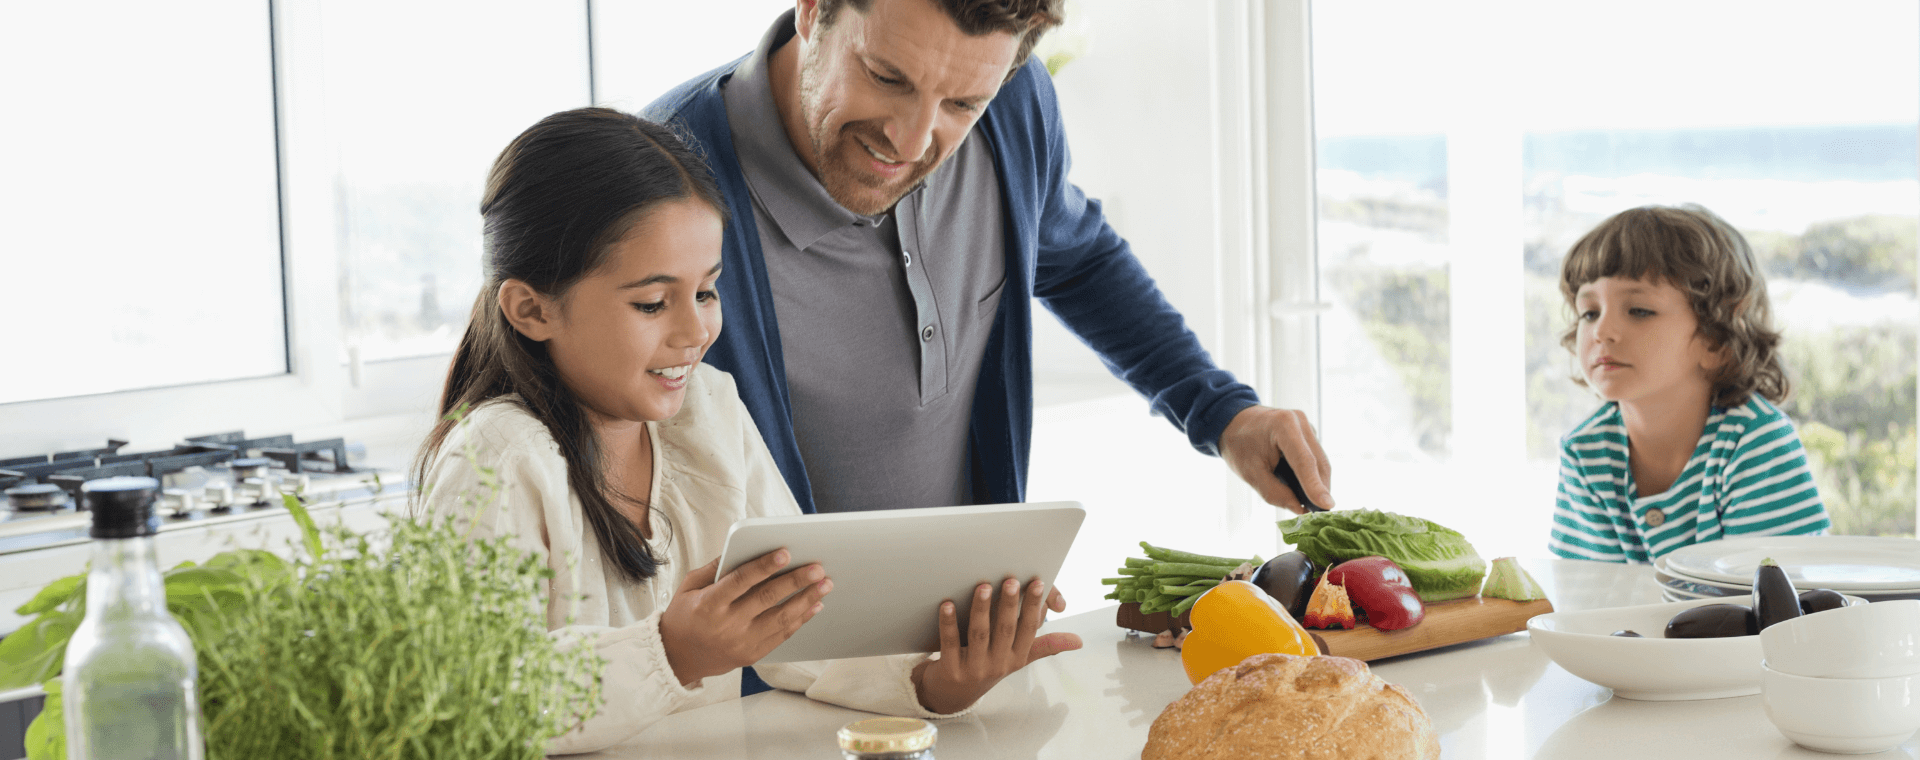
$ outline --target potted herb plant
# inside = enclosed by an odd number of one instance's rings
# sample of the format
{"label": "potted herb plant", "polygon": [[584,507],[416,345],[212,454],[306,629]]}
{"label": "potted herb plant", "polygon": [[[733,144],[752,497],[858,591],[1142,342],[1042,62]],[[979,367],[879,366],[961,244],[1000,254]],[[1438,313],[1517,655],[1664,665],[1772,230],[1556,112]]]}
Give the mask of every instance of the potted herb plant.
{"label": "potted herb plant", "polygon": [[[390,531],[376,536],[337,526],[319,529],[298,499],[288,494],[285,504],[301,527],[306,551],[289,562],[267,551],[239,549],[221,553],[203,564],[185,563],[164,573],[168,608],[195,641],[207,758],[539,758],[547,741],[589,717],[598,705],[600,660],[589,647],[560,647],[546,630],[539,583],[553,573],[540,558],[512,549],[502,540],[471,540],[449,520],[393,519]],[[85,574],[55,580],[17,611],[35,618],[0,642],[0,691],[41,682],[48,693],[45,708],[26,733],[29,760],[63,760],[65,747],[58,678],[68,638],[85,613]]]}

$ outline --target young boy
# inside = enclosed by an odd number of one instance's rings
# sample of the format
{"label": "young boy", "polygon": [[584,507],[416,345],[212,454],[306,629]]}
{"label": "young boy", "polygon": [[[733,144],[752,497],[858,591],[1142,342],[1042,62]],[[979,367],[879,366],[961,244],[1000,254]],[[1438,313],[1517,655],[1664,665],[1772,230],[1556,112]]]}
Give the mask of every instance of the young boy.
{"label": "young boy", "polygon": [[1684,545],[1741,535],[1815,534],[1831,527],[1792,422],[1773,404],[1785,399],[1790,386],[1776,352],[1781,336],[1772,329],[1766,285],[1743,236],[1704,207],[1638,207],[1611,217],[1575,244],[1562,264],[1561,291],[1577,317],[1561,342],[1580,363],[1575,381],[1591,388],[1607,403],[1562,439],[1561,469],[1549,549],[1566,558],[1644,563]]}

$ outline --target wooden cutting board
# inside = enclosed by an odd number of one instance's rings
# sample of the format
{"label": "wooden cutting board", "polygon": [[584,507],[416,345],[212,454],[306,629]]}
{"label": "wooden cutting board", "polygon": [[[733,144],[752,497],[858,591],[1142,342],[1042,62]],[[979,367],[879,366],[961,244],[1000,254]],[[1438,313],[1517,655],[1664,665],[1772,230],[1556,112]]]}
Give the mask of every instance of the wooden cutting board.
{"label": "wooden cutting board", "polygon": [[1382,631],[1363,624],[1356,630],[1313,630],[1326,645],[1325,653],[1369,661],[1522,631],[1531,617],[1554,611],[1551,601],[1543,599],[1524,603],[1501,599],[1475,597],[1427,604],[1423,621],[1412,627],[1395,631]]}
{"label": "wooden cutting board", "polygon": [[[1396,631],[1382,631],[1363,624],[1356,630],[1310,630],[1323,645],[1323,653],[1370,661],[1526,630],[1526,621],[1537,615],[1554,612],[1550,600],[1525,602],[1475,597],[1427,604],[1425,617],[1419,625]],[[1166,613],[1140,615],[1137,604],[1121,604],[1116,623],[1122,627],[1154,633],[1167,629],[1174,622]]]}

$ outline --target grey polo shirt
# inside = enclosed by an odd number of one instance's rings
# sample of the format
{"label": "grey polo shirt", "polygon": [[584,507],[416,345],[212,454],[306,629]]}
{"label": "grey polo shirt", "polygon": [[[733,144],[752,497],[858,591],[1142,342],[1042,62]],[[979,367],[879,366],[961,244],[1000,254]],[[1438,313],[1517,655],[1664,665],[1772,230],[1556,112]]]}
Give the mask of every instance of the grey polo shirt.
{"label": "grey polo shirt", "polygon": [[1002,198],[987,138],[977,125],[949,159],[887,213],[872,217],[857,215],[837,203],[794,153],[774,105],[768,65],[772,53],[795,35],[791,11],[779,19],[723,88],[733,140],[752,198],[756,226],[775,304],[797,440],[819,513],[968,504],[971,500],[968,437],[973,398],[1006,272]]}

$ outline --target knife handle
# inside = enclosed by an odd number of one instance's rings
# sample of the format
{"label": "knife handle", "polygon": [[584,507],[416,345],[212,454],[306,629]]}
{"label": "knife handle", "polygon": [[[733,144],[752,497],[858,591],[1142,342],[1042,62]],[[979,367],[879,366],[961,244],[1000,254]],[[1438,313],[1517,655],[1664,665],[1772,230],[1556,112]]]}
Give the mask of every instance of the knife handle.
{"label": "knife handle", "polygon": [[1293,493],[1305,508],[1310,512],[1324,512],[1328,510],[1313,503],[1306,495],[1300,480],[1287,461],[1283,457],[1273,471],[1274,475],[1280,479]]}

